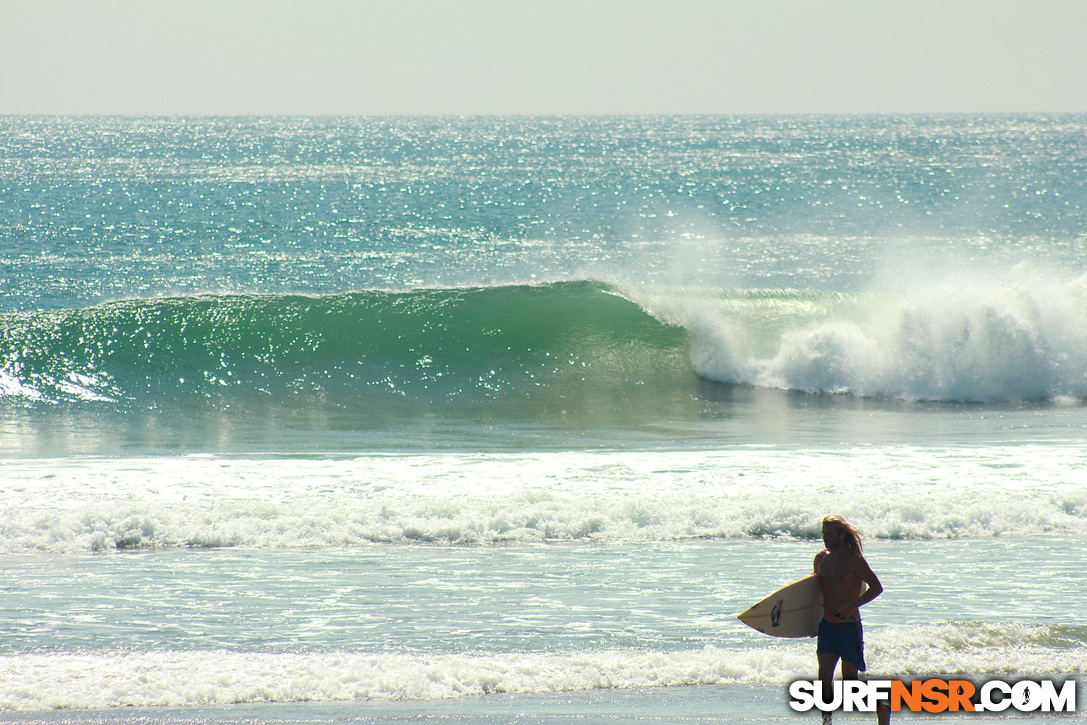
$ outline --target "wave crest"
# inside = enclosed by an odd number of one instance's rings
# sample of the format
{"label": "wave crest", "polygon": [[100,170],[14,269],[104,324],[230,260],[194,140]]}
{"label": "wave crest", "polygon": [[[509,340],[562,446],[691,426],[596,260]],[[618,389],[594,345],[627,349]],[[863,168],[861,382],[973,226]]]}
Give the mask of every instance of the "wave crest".
{"label": "wave crest", "polygon": [[900,294],[853,294],[792,290],[640,290],[624,294],[605,284],[587,281],[528,286],[353,293],[327,296],[220,296],[124,301],[85,309],[13,314],[0,317],[0,397],[30,404],[65,402],[147,408],[214,404],[220,408],[291,399],[327,410],[409,410],[430,414],[483,401],[499,404],[491,412],[529,400],[527,414],[535,418],[622,407],[630,412],[691,411],[698,377],[720,383],[798,391],[929,401],[1087,400],[1087,276],[1059,283],[1020,281],[931,284]]}

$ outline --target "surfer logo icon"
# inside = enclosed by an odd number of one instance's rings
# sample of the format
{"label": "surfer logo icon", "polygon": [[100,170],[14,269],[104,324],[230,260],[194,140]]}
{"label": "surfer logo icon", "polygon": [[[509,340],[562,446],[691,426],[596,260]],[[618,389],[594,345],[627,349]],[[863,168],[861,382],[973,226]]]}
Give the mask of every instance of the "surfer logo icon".
{"label": "surfer logo icon", "polygon": [[817,632],[819,622],[822,618],[822,599],[816,576],[811,575],[792,583],[766,597],[739,615],[740,621],[759,632],[776,637],[796,638],[814,636]]}
{"label": "surfer logo icon", "polygon": [[771,620],[771,627],[777,627],[780,625],[783,609],[783,599],[779,599],[775,606],[772,609],[770,614]]}

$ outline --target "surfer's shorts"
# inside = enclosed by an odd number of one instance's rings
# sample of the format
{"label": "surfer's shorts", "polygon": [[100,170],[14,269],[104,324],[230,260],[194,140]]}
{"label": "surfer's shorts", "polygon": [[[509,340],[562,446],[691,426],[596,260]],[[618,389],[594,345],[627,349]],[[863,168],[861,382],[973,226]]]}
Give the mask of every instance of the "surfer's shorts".
{"label": "surfer's shorts", "polygon": [[818,626],[817,654],[832,653],[836,655],[843,661],[854,664],[859,671],[866,671],[863,652],[863,630],[860,622],[834,623],[822,618]]}

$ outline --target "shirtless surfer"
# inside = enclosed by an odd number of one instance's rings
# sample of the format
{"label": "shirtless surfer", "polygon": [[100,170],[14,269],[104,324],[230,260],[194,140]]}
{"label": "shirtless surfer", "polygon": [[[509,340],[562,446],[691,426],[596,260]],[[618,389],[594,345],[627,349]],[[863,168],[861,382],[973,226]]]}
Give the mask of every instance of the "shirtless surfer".
{"label": "shirtless surfer", "polygon": [[[820,680],[824,689],[824,702],[830,702],[835,669],[840,659],[843,679],[857,679],[866,668],[863,655],[863,637],[859,608],[875,599],[883,590],[881,583],[862,555],[861,534],[840,516],[830,515],[822,520],[822,535],[825,549],[817,554],[814,561],[814,568],[823,598],[824,617],[819,626],[817,650]],[[889,722],[890,710],[884,705],[877,710],[878,722],[883,725]],[[824,713],[824,723],[830,723],[830,713]]]}

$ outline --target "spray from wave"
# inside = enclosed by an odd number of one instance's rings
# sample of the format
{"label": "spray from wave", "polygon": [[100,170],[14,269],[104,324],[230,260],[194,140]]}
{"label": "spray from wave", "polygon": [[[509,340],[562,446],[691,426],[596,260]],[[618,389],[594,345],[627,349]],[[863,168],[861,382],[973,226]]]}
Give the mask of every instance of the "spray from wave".
{"label": "spray from wave", "polygon": [[719,382],[816,393],[831,393],[928,401],[992,402],[996,401],[1085,399],[1087,389],[1087,277],[1056,281],[1025,273],[1020,278],[949,278],[909,289],[860,294],[788,290],[736,290],[719,293],[643,293],[638,296],[656,315],[689,330],[691,363],[700,376]]}

